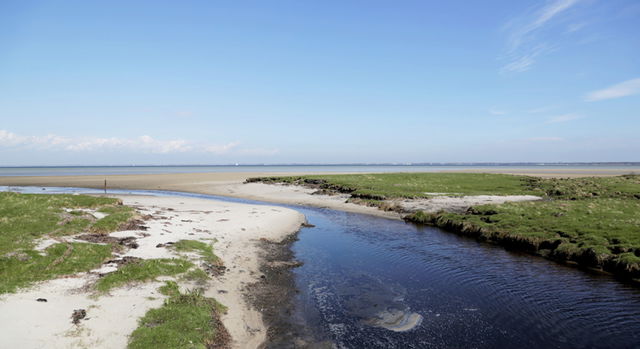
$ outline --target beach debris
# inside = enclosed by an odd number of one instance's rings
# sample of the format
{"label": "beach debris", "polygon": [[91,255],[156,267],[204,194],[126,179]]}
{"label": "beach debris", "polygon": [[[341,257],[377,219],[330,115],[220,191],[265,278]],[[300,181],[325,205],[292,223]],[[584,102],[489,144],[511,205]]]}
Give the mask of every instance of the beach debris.
{"label": "beach debris", "polygon": [[74,310],[71,316],[72,322],[73,324],[77,325],[81,322],[79,321],[83,319],[86,317],[86,310],[84,309],[78,309]]}
{"label": "beach debris", "polygon": [[138,257],[129,256],[125,256],[120,259],[115,259],[109,260],[104,264],[115,264],[119,267],[129,264],[137,263],[142,259]]}
{"label": "beach debris", "polygon": [[213,276],[219,276],[224,274],[227,269],[224,265],[215,264],[209,263],[203,263],[202,266],[203,270],[209,274]]}
{"label": "beach debris", "polygon": [[160,243],[156,245],[156,248],[168,247],[176,243],[174,242],[168,242],[164,243]]}
{"label": "beach debris", "polygon": [[127,222],[120,226],[121,231],[122,230],[141,230],[145,231],[149,229],[147,226],[145,226],[143,221],[139,219],[134,219]]}
{"label": "beach debris", "polygon": [[47,299],[43,298],[37,298],[36,301],[39,302],[47,302]]}
{"label": "beach debris", "polygon": [[96,243],[111,244],[115,244],[123,246],[134,249],[138,248],[139,246],[135,237],[130,237],[118,238],[103,234],[92,233],[94,234],[84,234],[77,237],[75,239]]}

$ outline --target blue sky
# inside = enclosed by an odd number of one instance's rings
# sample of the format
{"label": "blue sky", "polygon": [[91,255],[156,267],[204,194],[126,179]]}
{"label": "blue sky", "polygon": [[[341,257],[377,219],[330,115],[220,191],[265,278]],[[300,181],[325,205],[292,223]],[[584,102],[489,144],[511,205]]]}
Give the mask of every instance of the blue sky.
{"label": "blue sky", "polygon": [[633,0],[465,1],[91,1],[20,1],[0,2],[0,165],[302,163],[393,162],[640,161],[640,2]]}

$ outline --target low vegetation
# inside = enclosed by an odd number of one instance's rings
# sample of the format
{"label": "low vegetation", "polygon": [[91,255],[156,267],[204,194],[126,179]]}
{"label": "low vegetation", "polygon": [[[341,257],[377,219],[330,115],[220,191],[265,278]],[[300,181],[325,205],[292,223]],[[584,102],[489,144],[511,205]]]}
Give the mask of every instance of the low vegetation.
{"label": "low vegetation", "polygon": [[544,200],[537,201],[475,206],[462,213],[441,212],[429,213],[420,211],[409,214],[405,219],[412,222],[435,225],[465,235],[542,255],[557,260],[576,262],[581,265],[606,270],[625,277],[640,278],[640,175],[628,175],[613,177],[561,178],[547,178],[494,174],[450,173],[407,173],[403,174],[369,174],[255,178],[247,181],[297,184],[318,189],[322,193],[351,193],[350,202],[379,207],[386,210],[402,210],[387,199],[408,198],[426,198],[436,195],[503,195],[524,194],[541,196]]}
{"label": "low vegetation", "polygon": [[178,240],[173,246],[174,249],[179,252],[194,252],[200,255],[204,262],[214,265],[219,265],[223,263],[218,256],[216,256],[211,245],[201,241],[193,240]]}
{"label": "low vegetation", "polygon": [[107,274],[97,282],[95,286],[98,291],[105,292],[117,287],[134,283],[145,282],[155,280],[160,276],[171,276],[187,272],[194,264],[184,259],[174,258],[172,259],[154,259],[140,260],[120,267],[117,271]]}
{"label": "low vegetation", "polygon": [[497,174],[469,173],[385,173],[383,174],[324,175],[318,175],[283,177],[268,177],[250,178],[246,182],[258,182],[296,184],[313,187],[330,192],[348,193],[353,198],[381,200],[393,198],[426,198],[441,194],[458,195],[538,195],[542,193],[542,189],[531,185],[532,177]]}
{"label": "low vegetation", "polygon": [[170,281],[160,288],[160,292],[168,296],[161,308],[149,310],[139,322],[139,327],[132,333],[129,343],[129,348],[134,349],[159,348],[222,348],[227,347],[230,341],[230,337],[219,318],[220,314],[225,312],[226,308],[212,298],[204,297],[202,290],[194,290],[181,293],[178,286],[175,282]]}
{"label": "low vegetation", "polygon": [[[97,267],[111,255],[111,246],[80,243],[68,243],[61,241],[50,246],[43,251],[35,251],[36,243],[41,238],[59,239],[63,236],[92,231],[97,231],[107,233],[113,231],[133,217],[133,210],[121,204],[119,200],[110,198],[74,195],[23,194],[8,192],[0,192],[0,293],[15,292],[18,288],[27,286],[33,282],[50,279],[60,276],[89,270]],[[100,211],[108,215],[103,218],[96,219],[88,210]]]}

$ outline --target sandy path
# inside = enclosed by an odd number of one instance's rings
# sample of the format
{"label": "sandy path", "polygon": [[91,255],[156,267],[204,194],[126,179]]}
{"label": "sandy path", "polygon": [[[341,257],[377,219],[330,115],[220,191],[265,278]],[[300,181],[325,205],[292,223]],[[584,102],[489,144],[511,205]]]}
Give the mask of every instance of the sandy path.
{"label": "sandy path", "polygon": [[[265,340],[265,329],[261,315],[245,302],[242,294],[245,285],[256,281],[260,278],[257,241],[261,238],[278,241],[297,231],[304,220],[304,216],[295,211],[277,207],[237,204],[190,198],[168,197],[122,196],[125,204],[135,206],[143,214],[152,214],[155,218],[145,222],[149,229],[145,231],[128,231],[112,233],[118,237],[136,236],[139,245],[138,249],[131,249],[119,256],[132,256],[144,258],[170,258],[178,256],[173,250],[163,247],[157,248],[157,244],[186,239],[199,240],[211,243],[215,238],[214,250],[228,269],[224,275],[210,280],[205,294],[216,299],[228,307],[228,313],[221,318],[234,340],[233,345],[238,348],[249,348],[256,347]],[[137,320],[150,309],[161,306],[164,297],[156,291],[163,282],[153,282],[116,289],[107,295],[97,297],[86,287],[98,278],[97,273],[112,271],[115,267],[107,265],[100,269],[66,278],[43,282],[19,293],[0,296],[0,327],[2,331],[0,338],[0,348],[125,348],[128,336],[137,326]],[[71,323],[70,317],[74,309],[85,309],[88,317],[77,326]],[[197,255],[189,255],[195,264],[199,264]],[[37,298],[45,298],[48,302],[36,302]],[[194,286],[182,283],[183,288]]]}

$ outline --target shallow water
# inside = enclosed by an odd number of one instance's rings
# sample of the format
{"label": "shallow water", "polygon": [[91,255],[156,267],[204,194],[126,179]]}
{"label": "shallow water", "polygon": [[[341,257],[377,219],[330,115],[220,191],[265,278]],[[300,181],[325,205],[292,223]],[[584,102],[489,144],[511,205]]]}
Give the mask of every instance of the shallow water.
{"label": "shallow water", "polygon": [[[329,340],[338,347],[389,348],[484,348],[507,347],[530,348],[631,348],[640,346],[640,290],[605,275],[595,275],[539,258],[507,251],[500,247],[481,243],[433,228],[416,226],[399,221],[326,209],[282,205],[301,211],[315,227],[302,229],[293,248],[298,259],[305,263],[302,267],[294,269],[296,283],[301,292],[297,300],[298,311],[295,317],[311,329],[318,341]],[[141,191],[121,191],[117,193],[135,193],[163,195],[179,195],[258,204],[258,202],[205,195]],[[29,192],[98,192],[93,190],[57,188],[22,189]]]}

